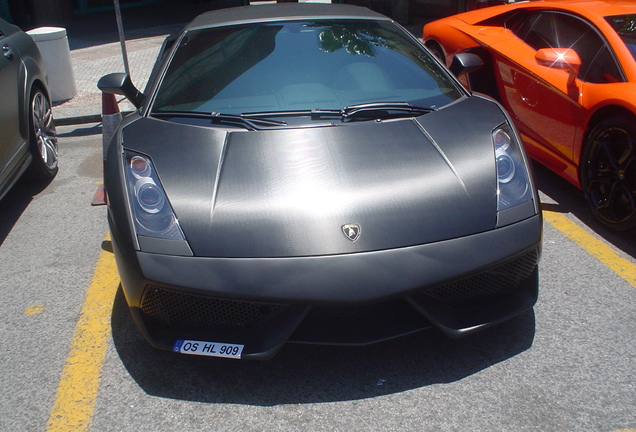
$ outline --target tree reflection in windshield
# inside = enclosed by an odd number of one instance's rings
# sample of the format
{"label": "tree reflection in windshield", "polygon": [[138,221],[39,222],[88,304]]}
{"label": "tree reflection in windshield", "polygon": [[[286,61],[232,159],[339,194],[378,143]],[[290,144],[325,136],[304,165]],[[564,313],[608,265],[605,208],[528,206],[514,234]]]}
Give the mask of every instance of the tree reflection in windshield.
{"label": "tree reflection in windshield", "polygon": [[631,15],[623,15],[607,17],[605,18],[619,35],[627,47],[634,58],[636,59],[636,15],[629,14]]}
{"label": "tree reflection in windshield", "polygon": [[320,109],[331,110],[362,103],[385,102],[408,102],[420,106],[440,107],[460,97],[462,93],[427,52],[401,28],[387,21],[341,20],[301,20],[246,24],[190,31],[183,38],[158,90],[152,110],[156,112],[193,111],[204,113],[215,112],[234,115],[253,112],[272,112]]}
{"label": "tree reflection in windshield", "polygon": [[[337,24],[333,24],[320,33],[320,47],[323,51],[331,53],[339,50],[343,48],[350,54],[362,55],[370,57],[375,57],[375,51],[374,47],[384,47],[391,48],[389,41],[380,29],[370,26],[353,26]],[[323,27],[325,24],[314,24],[313,26]]]}

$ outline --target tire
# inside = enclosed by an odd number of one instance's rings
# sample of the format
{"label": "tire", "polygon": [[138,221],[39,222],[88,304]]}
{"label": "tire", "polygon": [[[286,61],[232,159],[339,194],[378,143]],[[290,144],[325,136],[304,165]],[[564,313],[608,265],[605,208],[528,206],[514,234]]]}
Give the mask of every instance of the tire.
{"label": "tire", "polygon": [[32,160],[28,172],[29,177],[33,180],[39,181],[50,180],[56,176],[58,169],[58,151],[57,136],[51,109],[51,104],[47,95],[40,89],[36,87],[32,90],[29,106],[29,135],[30,149],[32,156]]}
{"label": "tire", "polygon": [[581,185],[587,202],[596,218],[604,225],[612,229],[620,231],[626,230],[636,227],[636,119],[622,117],[605,119],[597,124],[587,136],[581,160]]}

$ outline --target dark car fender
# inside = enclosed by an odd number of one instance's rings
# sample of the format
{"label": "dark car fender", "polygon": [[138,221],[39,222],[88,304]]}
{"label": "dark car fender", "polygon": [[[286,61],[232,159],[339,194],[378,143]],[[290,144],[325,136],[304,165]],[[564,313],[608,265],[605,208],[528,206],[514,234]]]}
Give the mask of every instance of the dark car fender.
{"label": "dark car fender", "polygon": [[13,34],[15,47],[18,51],[22,61],[19,78],[22,85],[22,90],[19,96],[19,102],[23,109],[19,112],[20,118],[20,129],[21,135],[26,141],[29,137],[29,123],[30,101],[31,93],[34,87],[39,87],[46,95],[50,99],[47,82],[47,75],[42,57],[35,43],[28,34],[24,33]]}

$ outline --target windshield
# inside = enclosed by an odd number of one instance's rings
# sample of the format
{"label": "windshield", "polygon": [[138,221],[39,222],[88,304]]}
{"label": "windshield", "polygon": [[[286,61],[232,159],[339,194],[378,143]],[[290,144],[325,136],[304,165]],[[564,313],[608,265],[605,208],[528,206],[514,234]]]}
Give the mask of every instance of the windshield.
{"label": "windshield", "polygon": [[621,15],[606,17],[606,19],[618,34],[621,38],[636,61],[636,15],[632,14],[627,15]]}
{"label": "windshield", "polygon": [[188,112],[233,114],[332,109],[365,103],[390,102],[403,102],[436,109],[465,95],[422,47],[415,43],[396,26],[387,22],[351,20],[319,20],[298,22],[279,22],[232,26],[192,31],[186,34],[180,43],[157,93],[152,109],[153,113]]}

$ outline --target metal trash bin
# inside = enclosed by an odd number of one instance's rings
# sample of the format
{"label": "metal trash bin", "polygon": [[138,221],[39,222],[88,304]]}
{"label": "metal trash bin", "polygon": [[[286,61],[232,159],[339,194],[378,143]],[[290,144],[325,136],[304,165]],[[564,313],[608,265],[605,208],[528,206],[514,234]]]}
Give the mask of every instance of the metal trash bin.
{"label": "metal trash bin", "polygon": [[55,27],[40,27],[27,32],[34,40],[42,56],[48,75],[48,83],[52,101],[63,101],[73,98],[76,94],[76,86],[70,56],[70,52],[66,30],[65,28]]}

